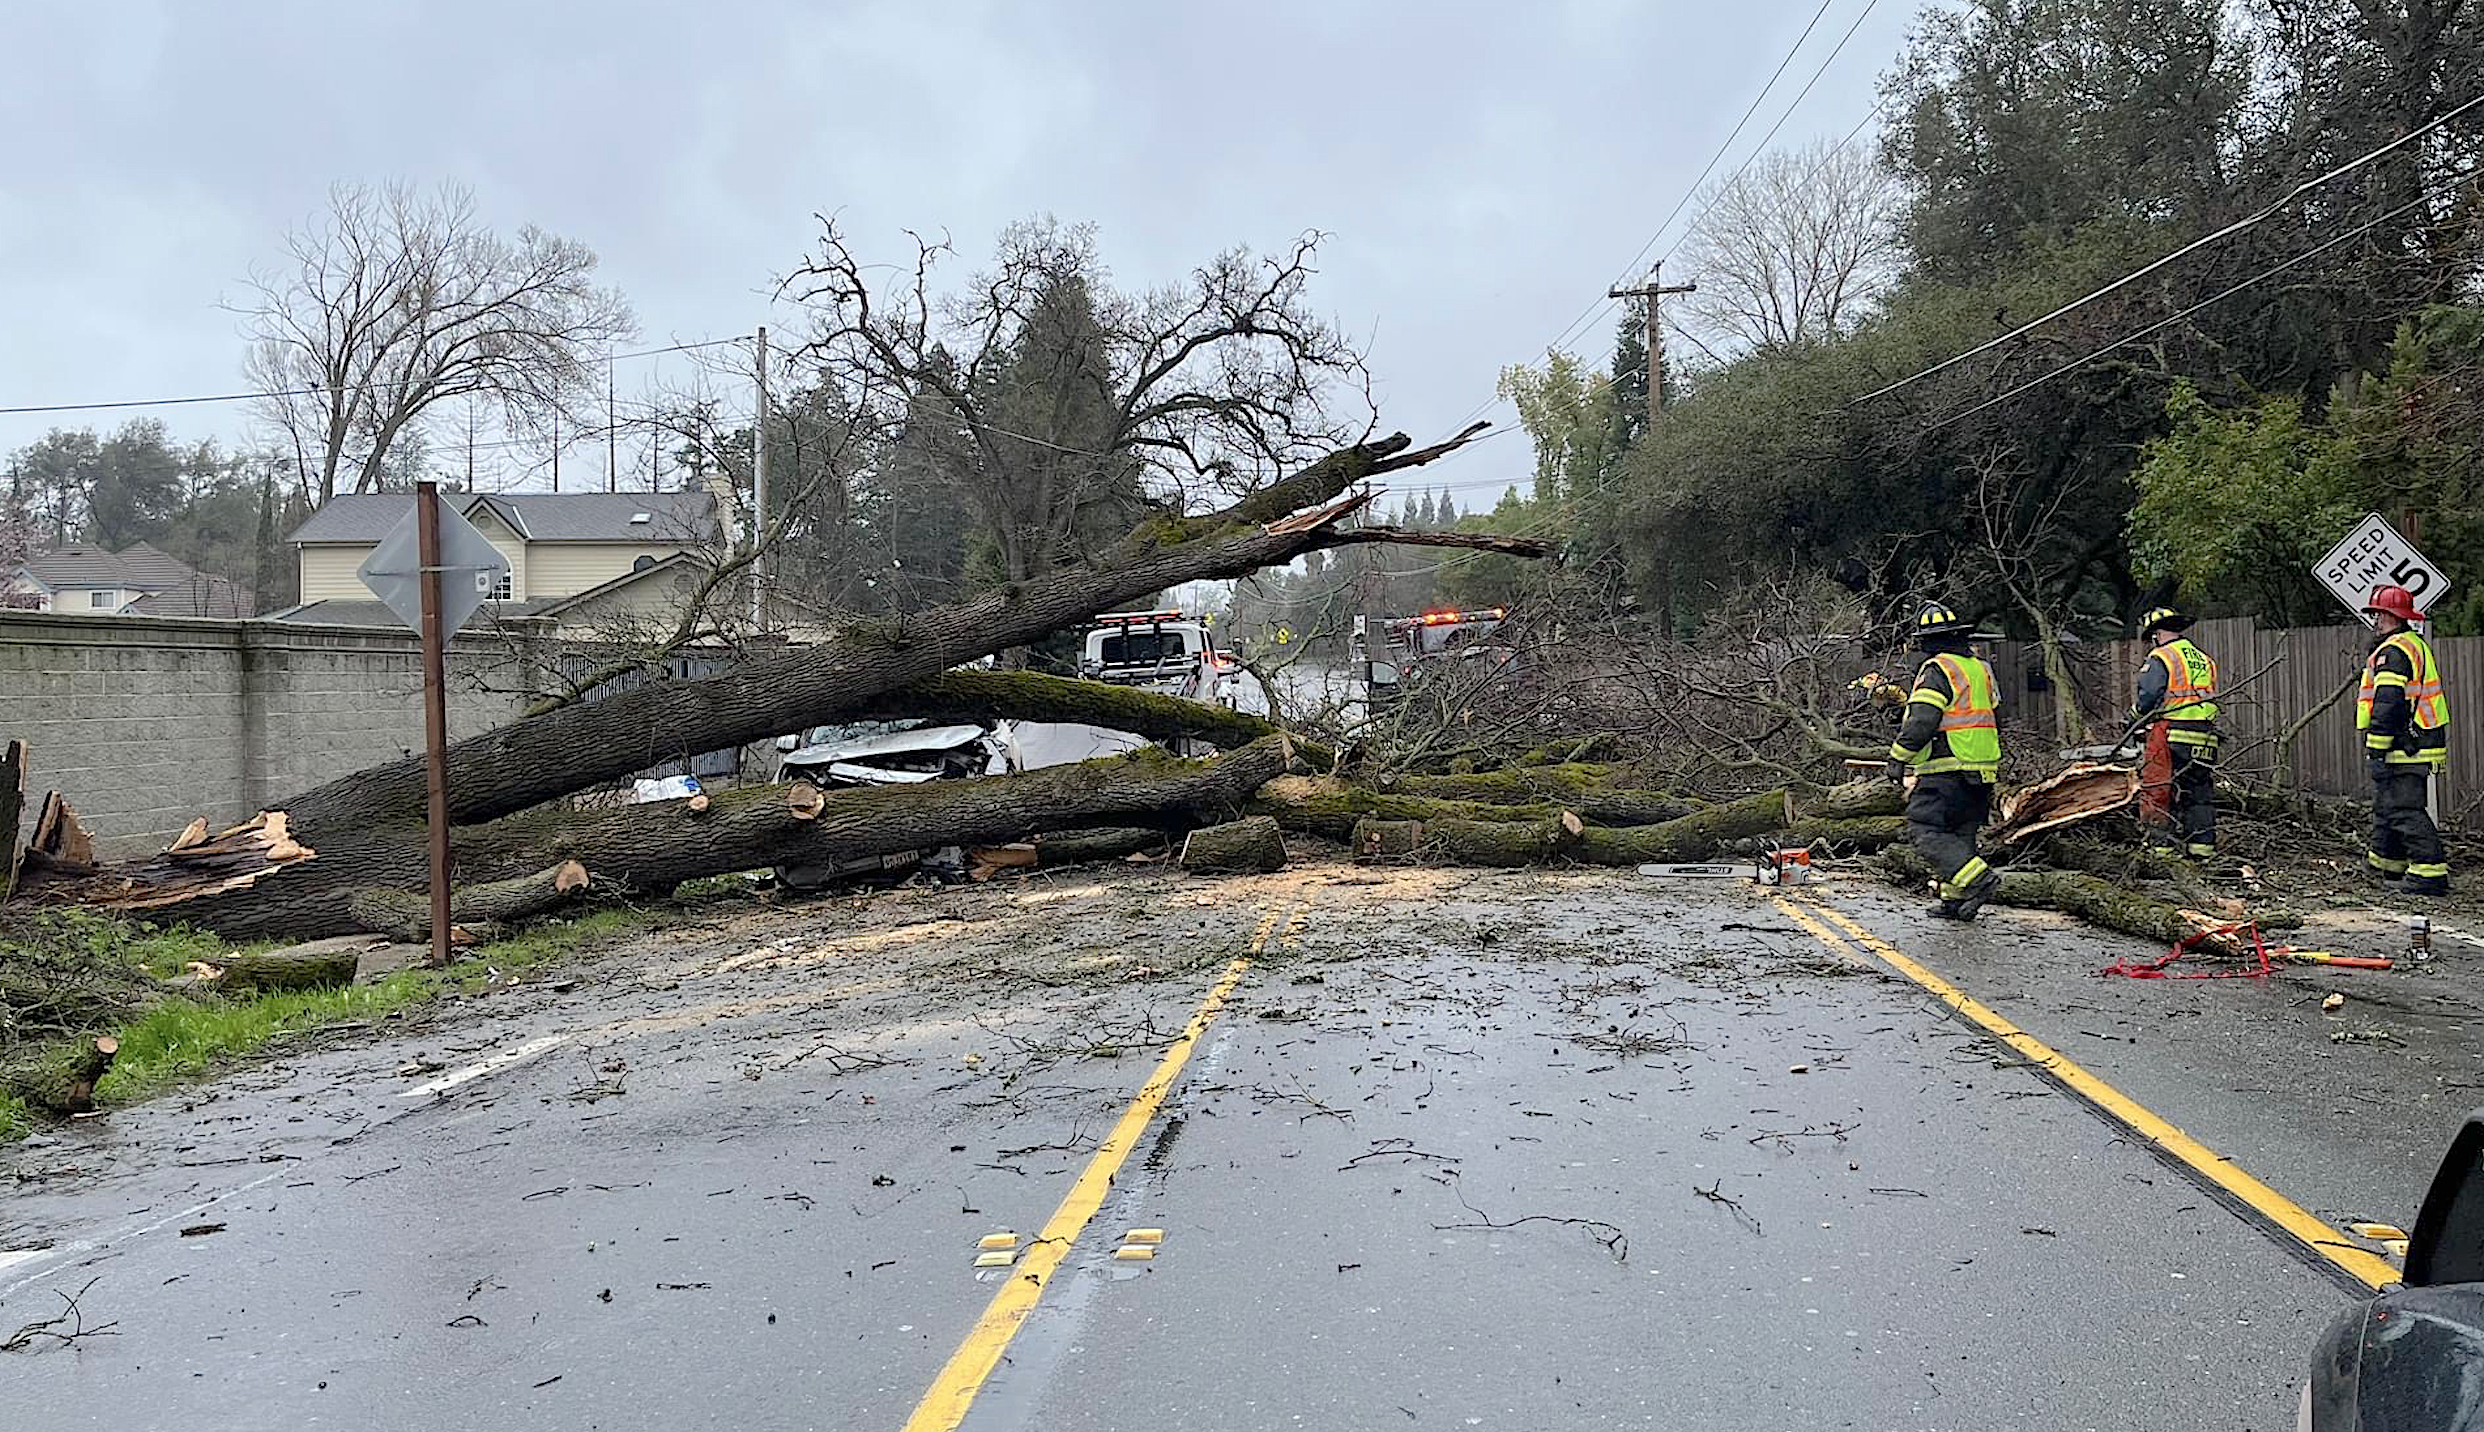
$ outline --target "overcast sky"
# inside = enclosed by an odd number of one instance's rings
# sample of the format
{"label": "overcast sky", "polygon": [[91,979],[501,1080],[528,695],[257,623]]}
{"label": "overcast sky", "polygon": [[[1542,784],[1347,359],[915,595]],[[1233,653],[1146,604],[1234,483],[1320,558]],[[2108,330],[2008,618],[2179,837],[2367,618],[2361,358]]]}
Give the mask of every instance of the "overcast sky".
{"label": "overcast sky", "polygon": [[[1270,248],[1311,227],[1331,233],[1314,300],[1369,344],[1385,425],[1434,438],[1487,401],[1502,366],[1537,356],[1646,244],[1818,8],[1813,0],[1569,0],[1565,3],[1276,3],[544,4],[534,0],[378,5],[113,1],[107,4],[11,4],[0,17],[0,407],[222,392],[242,386],[237,320],[222,305],[339,180],[462,181],[497,226],[530,222],[591,245],[634,306],[649,346],[795,322],[765,297],[833,210],[866,253],[902,258],[905,227],[949,232],[971,260],[1008,221],[1036,213],[1095,222],[1118,283],[1167,282],[1228,244]],[[1774,143],[1841,137],[1873,108],[1875,78],[1897,53],[1918,0],[1835,0],[1719,172],[1736,165],[1868,5],[1870,11]],[[1528,468],[1523,445],[1489,442],[1438,473],[1472,507]],[[247,413],[234,405],[154,409],[179,438],[248,436]],[[56,426],[115,425],[132,413],[0,416],[0,451]],[[1604,362],[1613,319],[1605,314],[1575,347]],[[623,390],[673,377],[649,359],[622,369]]]}

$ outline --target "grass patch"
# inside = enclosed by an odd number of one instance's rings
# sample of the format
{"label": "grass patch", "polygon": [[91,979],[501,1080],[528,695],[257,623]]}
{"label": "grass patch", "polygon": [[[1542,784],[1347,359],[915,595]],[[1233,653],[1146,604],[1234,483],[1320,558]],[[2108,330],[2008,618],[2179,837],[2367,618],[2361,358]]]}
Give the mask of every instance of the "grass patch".
{"label": "grass patch", "polygon": [[[152,979],[180,974],[191,961],[213,962],[238,947],[184,928],[162,930],[81,911],[42,912],[33,919],[14,922],[0,940],[0,957],[23,958],[29,968],[70,972],[109,994],[56,1012],[48,999],[41,1028],[20,1022],[15,1038],[0,1041],[0,1054],[33,1050],[63,1037],[112,1032],[121,1040],[118,1058],[96,1088],[99,1105],[128,1105],[258,1051],[277,1040],[328,1027],[375,1020],[448,993],[472,993],[590,946],[649,927],[650,913],[616,907],[533,927],[508,939],[473,948],[446,970],[406,970],[369,985],[267,994],[245,999],[171,997],[150,1000]],[[43,1118],[13,1096],[0,1092],[0,1143],[14,1141],[42,1126]]]}

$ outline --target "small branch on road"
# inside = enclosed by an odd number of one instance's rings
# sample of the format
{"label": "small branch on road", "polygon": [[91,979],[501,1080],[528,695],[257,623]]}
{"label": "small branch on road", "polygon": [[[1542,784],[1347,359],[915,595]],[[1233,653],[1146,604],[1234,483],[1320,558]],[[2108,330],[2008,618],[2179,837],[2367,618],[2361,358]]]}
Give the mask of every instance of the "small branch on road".
{"label": "small branch on road", "polygon": [[1449,1179],[1453,1194],[1463,1206],[1476,1215],[1477,1221],[1432,1225],[1436,1231],[1462,1231],[1505,1230],[1536,1223],[1577,1227],[1605,1249],[1617,1264],[1627,1264],[1629,1241],[1623,1230],[1608,1221],[1589,1218],[1541,1214],[1531,1214],[1505,1221],[1496,1219],[1466,1199],[1452,1169]]}
{"label": "small branch on road", "polygon": [[1755,1236],[1760,1235],[1762,1231],[1760,1222],[1735,1198],[1721,1193],[1721,1180],[1706,1189],[1693,1185],[1693,1192],[1703,1199],[1726,1206],[1736,1219],[1751,1230]]}
{"label": "small branch on road", "polygon": [[1440,1155],[1415,1148],[1409,1139],[1392,1138],[1377,1141],[1370,1151],[1354,1156],[1339,1166],[1338,1172],[1350,1171],[1367,1160],[1394,1158],[1429,1161],[1444,1164],[1455,1164],[1461,1161],[1457,1156]]}
{"label": "small branch on road", "polygon": [[1842,1144],[1849,1133],[1860,1127],[1858,1123],[1832,1122],[1820,1125],[1808,1125],[1801,1129],[1788,1131],[1764,1131],[1747,1139],[1752,1146],[1774,1141],[1782,1150],[1791,1151],[1793,1147],[1792,1140],[1800,1138],[1827,1138]]}
{"label": "small branch on road", "polygon": [[90,1279],[73,1294],[53,1290],[65,1302],[64,1312],[52,1318],[28,1323],[20,1327],[4,1341],[0,1341],[0,1352],[29,1351],[47,1339],[62,1346],[74,1346],[83,1338],[116,1334],[117,1320],[90,1327],[86,1325],[81,1301],[97,1279]]}

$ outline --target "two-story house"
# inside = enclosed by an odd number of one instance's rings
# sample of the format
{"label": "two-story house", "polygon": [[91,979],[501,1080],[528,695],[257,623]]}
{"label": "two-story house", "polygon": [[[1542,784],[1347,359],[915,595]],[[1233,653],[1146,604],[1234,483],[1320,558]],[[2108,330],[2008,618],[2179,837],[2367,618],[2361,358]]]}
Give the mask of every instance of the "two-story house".
{"label": "two-story house", "polygon": [[[676,607],[695,582],[690,569],[731,549],[734,537],[711,495],[702,491],[656,493],[443,494],[508,560],[510,573],[493,602],[501,617],[542,617],[577,624],[589,604],[608,620],[625,611],[656,615]],[[362,583],[358,571],[375,548],[412,509],[412,494],[341,495],[320,508],[289,537],[297,553],[300,605],[277,614],[277,619],[330,624],[394,625],[395,620]]]}

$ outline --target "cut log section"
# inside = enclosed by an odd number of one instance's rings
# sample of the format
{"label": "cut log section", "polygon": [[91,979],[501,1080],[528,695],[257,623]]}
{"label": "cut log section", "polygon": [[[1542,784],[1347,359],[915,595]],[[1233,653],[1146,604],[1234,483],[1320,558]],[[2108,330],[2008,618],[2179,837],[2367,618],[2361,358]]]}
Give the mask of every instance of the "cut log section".
{"label": "cut log section", "polygon": [[212,986],[220,993],[238,997],[346,986],[354,980],[361,952],[375,942],[361,939],[321,941],[262,952],[234,952],[219,961],[221,973]]}
{"label": "cut log section", "polygon": [[[530,876],[459,887],[452,891],[450,917],[455,926],[500,924],[540,916],[584,894],[592,884],[588,868],[575,860],[560,862]],[[386,889],[371,889],[355,893],[348,903],[361,927],[404,944],[426,943],[430,938],[430,907],[427,893]]]}
{"label": "cut log section", "polygon": [[1170,839],[1164,831],[1146,828],[1126,827],[1047,834],[1034,842],[1038,869],[1131,858],[1161,859],[1169,854]]}
{"label": "cut log section", "polygon": [[0,1067],[0,1088],[34,1108],[59,1117],[93,1111],[95,1087],[114,1062],[119,1042],[111,1036],[94,1036],[67,1048],[38,1049]]}
{"label": "cut log section", "polygon": [[1284,868],[1287,857],[1282,829],[1273,818],[1254,815],[1238,821],[1194,829],[1185,839],[1177,862],[1181,868],[1192,873],[1268,873]]}

